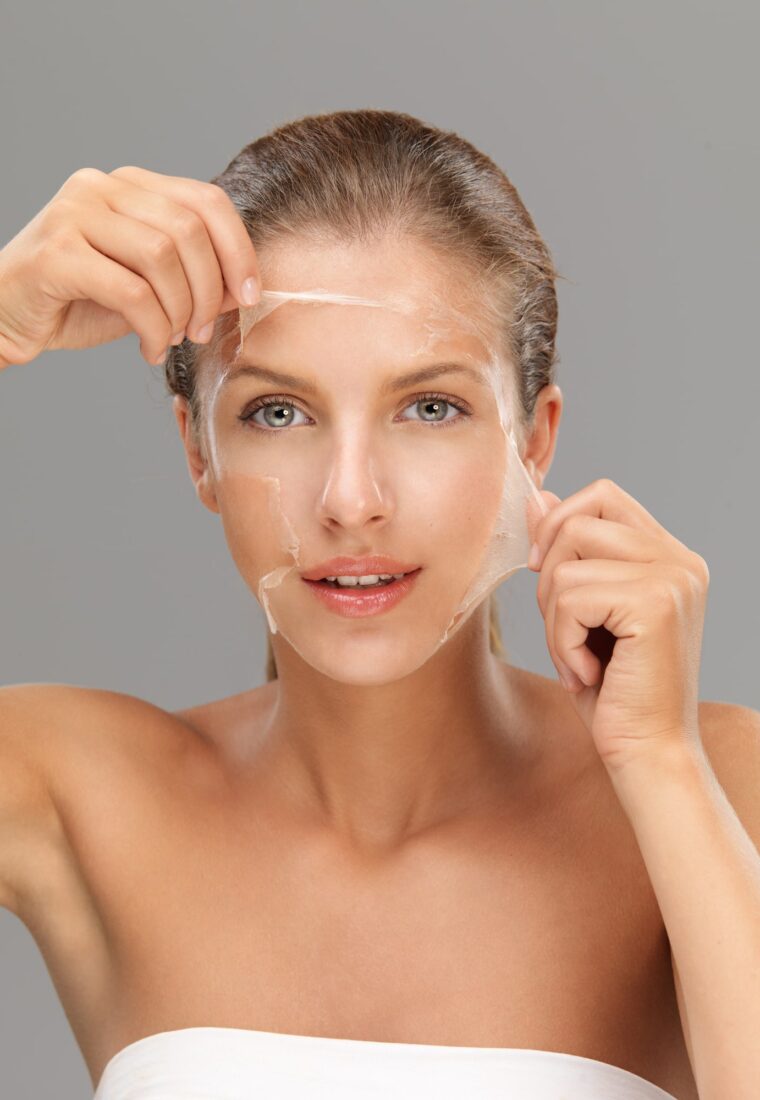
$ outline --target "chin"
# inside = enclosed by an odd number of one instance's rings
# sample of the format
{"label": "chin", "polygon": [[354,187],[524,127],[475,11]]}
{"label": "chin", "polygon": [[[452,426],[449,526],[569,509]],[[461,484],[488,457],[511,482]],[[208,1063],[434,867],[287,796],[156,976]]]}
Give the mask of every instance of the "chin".
{"label": "chin", "polygon": [[411,674],[424,665],[437,650],[442,632],[425,636],[416,628],[411,639],[407,630],[402,640],[395,631],[388,631],[384,637],[380,635],[360,637],[347,635],[342,639],[334,635],[318,637],[312,632],[306,637],[302,629],[291,637],[282,631],[283,638],[307,664],[321,674],[337,682],[364,687],[378,686],[398,681]]}
{"label": "chin", "polygon": [[400,681],[422,666],[432,653],[428,653],[421,658],[405,660],[396,654],[385,662],[375,660],[370,664],[360,659],[339,662],[334,659],[312,663],[315,669],[336,682],[359,687],[375,687]]}

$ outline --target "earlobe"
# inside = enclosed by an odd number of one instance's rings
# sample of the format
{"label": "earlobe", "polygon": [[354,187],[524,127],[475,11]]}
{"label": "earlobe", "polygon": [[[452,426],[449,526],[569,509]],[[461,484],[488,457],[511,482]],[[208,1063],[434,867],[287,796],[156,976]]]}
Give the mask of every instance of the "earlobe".
{"label": "earlobe", "polygon": [[211,484],[210,475],[207,468],[204,468],[202,475],[196,483],[196,488],[197,494],[202,503],[213,513],[219,514],[220,512],[215,492]]}
{"label": "earlobe", "polygon": [[211,476],[204,458],[192,436],[190,425],[189,407],[186,399],[181,395],[175,395],[173,399],[173,409],[185,451],[188,470],[198,496],[204,506],[217,515],[220,511],[212,484]]}

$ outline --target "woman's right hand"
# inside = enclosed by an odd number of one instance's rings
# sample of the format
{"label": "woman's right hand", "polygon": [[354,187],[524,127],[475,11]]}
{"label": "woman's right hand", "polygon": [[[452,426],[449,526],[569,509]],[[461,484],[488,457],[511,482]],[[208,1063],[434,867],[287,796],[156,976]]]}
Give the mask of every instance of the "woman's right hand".
{"label": "woman's right hand", "polygon": [[[257,258],[247,230],[234,204],[219,186],[188,178],[167,176],[129,165],[107,173],[89,167],[75,171],[46,206],[0,251],[0,366],[29,363],[44,350],[86,348],[112,341],[133,331],[139,335],[141,354],[151,366],[162,362],[170,346],[186,336],[194,342],[208,343],[216,317],[238,307],[252,304],[259,298],[260,280]],[[253,277],[256,285],[252,299],[243,298],[243,283]]]}

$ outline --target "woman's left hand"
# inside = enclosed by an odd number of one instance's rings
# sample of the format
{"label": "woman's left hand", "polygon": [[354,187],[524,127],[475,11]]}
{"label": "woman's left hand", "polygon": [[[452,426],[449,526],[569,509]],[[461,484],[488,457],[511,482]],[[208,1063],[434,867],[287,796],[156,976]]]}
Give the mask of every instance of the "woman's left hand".
{"label": "woman's left hand", "polygon": [[539,547],[539,572],[537,598],[545,623],[548,647],[561,678],[566,668],[578,675],[567,689],[605,764],[615,769],[642,755],[678,744],[699,742],[698,691],[700,656],[709,572],[705,560],[669,533],[632,497],[611,480],[601,478],[564,500],[547,491],[540,491],[550,510],[535,526],[532,537]]}

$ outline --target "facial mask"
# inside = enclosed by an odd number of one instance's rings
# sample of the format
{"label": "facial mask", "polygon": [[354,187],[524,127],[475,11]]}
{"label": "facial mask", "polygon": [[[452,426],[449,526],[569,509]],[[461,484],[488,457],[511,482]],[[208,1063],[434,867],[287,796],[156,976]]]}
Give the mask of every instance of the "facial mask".
{"label": "facial mask", "polygon": [[[534,523],[549,510],[519,456],[514,369],[489,342],[484,323],[426,294],[396,293],[369,298],[311,288],[307,291],[263,291],[257,305],[239,310],[239,343],[230,357],[219,353],[209,362],[202,404],[208,459],[218,493],[226,495],[222,512],[233,554],[243,575],[255,589],[273,635],[279,632],[308,661],[303,640],[309,633],[309,616],[327,615],[326,629],[360,631],[362,639],[394,627],[393,616],[405,616],[404,629],[424,637],[428,657],[460,629],[472,611],[504,580],[526,564],[530,546],[528,504],[534,501]],[[370,349],[392,376],[444,359],[467,365],[479,381],[468,383],[478,414],[463,426],[394,422],[386,415],[362,420],[375,397],[364,377],[364,349]],[[379,553],[421,562],[415,589],[396,606],[381,614],[342,621],[311,600],[300,573],[334,555],[360,556]],[[264,342],[263,362],[321,384],[311,359],[323,353],[324,395],[316,400],[286,386],[276,407],[307,405],[312,422],[257,429],[239,417],[258,395],[277,394],[280,387],[244,373],[246,364],[260,361],[256,350]],[[415,393],[427,389],[461,395],[464,388],[453,375],[405,388],[394,400],[410,395],[405,411],[415,408]],[[379,527],[364,522],[360,536],[336,528],[336,508],[346,522],[354,505],[386,519]],[[352,354],[349,370],[335,365],[343,349],[339,326],[344,324]],[[436,346],[453,347],[456,340],[457,355],[436,356]],[[438,517],[445,520],[439,530],[453,545],[440,545],[436,537]],[[355,408],[357,417],[341,416],[341,408]],[[274,322],[265,320],[285,306]],[[334,359],[321,350],[335,348]],[[445,563],[438,572],[426,566]],[[428,502],[440,501],[437,512]]]}

